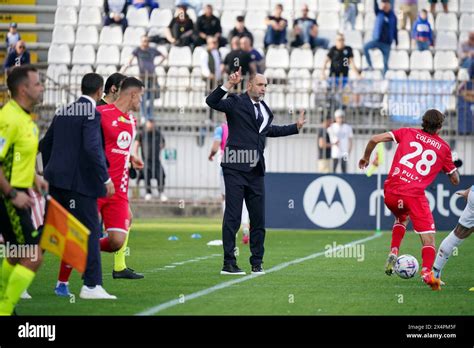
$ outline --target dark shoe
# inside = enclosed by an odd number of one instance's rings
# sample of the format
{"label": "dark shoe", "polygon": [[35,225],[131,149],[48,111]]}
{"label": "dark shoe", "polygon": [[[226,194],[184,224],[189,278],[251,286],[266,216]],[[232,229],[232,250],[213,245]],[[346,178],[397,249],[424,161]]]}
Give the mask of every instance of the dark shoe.
{"label": "dark shoe", "polygon": [[124,270],[120,271],[113,271],[112,275],[113,277],[113,279],[140,279],[144,278],[144,275],[137,273],[132,269],[130,268],[125,268]]}
{"label": "dark shoe", "polygon": [[240,269],[237,265],[232,265],[228,264],[230,265],[224,265],[222,270],[220,274],[223,275],[245,275],[246,273]]}
{"label": "dark shoe", "polygon": [[251,274],[265,274],[265,271],[263,269],[261,263],[260,265],[252,266]]}

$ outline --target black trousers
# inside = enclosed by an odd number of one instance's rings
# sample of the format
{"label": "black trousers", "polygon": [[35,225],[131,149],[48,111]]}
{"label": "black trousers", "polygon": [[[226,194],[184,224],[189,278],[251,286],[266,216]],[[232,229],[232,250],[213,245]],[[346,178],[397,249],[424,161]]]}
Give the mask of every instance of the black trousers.
{"label": "black trousers", "polygon": [[79,193],[50,186],[49,194],[55,199],[67,210],[89,229],[90,233],[88,241],[88,253],[86,269],[83,275],[84,285],[92,287],[98,285],[102,285],[102,272],[99,239],[101,235],[101,226],[99,220],[97,204],[97,198],[85,196]]}
{"label": "black trousers", "polygon": [[224,215],[222,231],[222,236],[224,252],[224,264],[236,264],[236,259],[234,254],[236,233],[238,232],[241,222],[243,199],[245,199],[250,219],[250,264],[253,266],[263,264],[265,232],[265,199],[264,174],[260,165],[258,165],[250,172],[243,172],[227,168],[223,168],[225,188],[225,201],[226,205]]}

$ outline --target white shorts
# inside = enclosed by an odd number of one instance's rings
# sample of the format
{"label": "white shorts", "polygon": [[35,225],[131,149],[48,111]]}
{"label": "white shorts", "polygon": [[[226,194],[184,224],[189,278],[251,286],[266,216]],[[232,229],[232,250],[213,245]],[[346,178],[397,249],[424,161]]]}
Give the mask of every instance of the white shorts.
{"label": "white shorts", "polygon": [[471,190],[469,193],[467,203],[465,208],[459,220],[459,224],[467,228],[471,228],[474,227],[474,186],[472,186]]}

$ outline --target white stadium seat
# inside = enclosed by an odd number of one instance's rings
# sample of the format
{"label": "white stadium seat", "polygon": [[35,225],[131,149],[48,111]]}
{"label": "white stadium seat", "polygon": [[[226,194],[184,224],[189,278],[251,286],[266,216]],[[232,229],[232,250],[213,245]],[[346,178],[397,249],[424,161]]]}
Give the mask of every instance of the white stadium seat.
{"label": "white stadium seat", "polygon": [[60,86],[65,86],[69,85],[69,71],[66,64],[48,64],[48,66],[46,74],[47,78],[45,82],[45,90],[43,98],[43,103],[48,104],[58,105],[64,103],[63,97],[64,91],[60,91]]}
{"label": "white stadium seat", "polygon": [[474,0],[460,0],[460,11],[461,13],[468,12],[474,12]]}
{"label": "white stadium seat", "polygon": [[390,54],[389,61],[388,66],[389,64],[389,69],[398,70],[409,70],[410,65],[408,53],[407,51],[402,51],[392,50]]}
{"label": "white stadium seat", "polygon": [[58,7],[55,13],[55,17],[54,21],[55,25],[71,25],[75,26],[77,23],[77,12],[75,8],[73,7]]}
{"label": "white stadium seat", "polygon": [[457,69],[458,65],[458,60],[454,51],[439,51],[441,52],[436,52],[434,59],[434,69],[437,70],[453,70]]}
{"label": "white stadium seat", "polygon": [[243,14],[243,13],[242,9],[236,11],[234,10],[228,10],[225,6],[220,19],[221,21],[221,25],[223,33],[223,34],[226,38],[229,32],[229,31],[233,29],[235,25],[236,19],[236,17]]}
{"label": "white stadium seat", "polygon": [[141,37],[146,34],[145,28],[141,27],[127,27],[124,34],[123,39],[123,45],[137,46],[140,42],[141,41]]}
{"label": "white stadium seat", "polygon": [[255,30],[252,32],[254,40],[253,45],[253,46],[258,49],[259,48],[264,48],[264,43],[265,31],[263,30]]}
{"label": "white stadium seat", "polygon": [[375,20],[375,15],[373,11],[369,12],[366,12],[364,16],[364,29],[366,33],[370,32],[371,35],[374,26]]}
{"label": "white stadium seat", "polygon": [[338,30],[340,29],[340,25],[339,21],[340,17],[338,13],[336,12],[327,12],[323,13],[319,13],[317,21],[318,23],[319,29],[330,30]]}
{"label": "white stadium seat", "polygon": [[[374,69],[379,70],[384,68],[383,61],[383,56],[380,50],[376,49],[372,49],[368,51],[371,57],[372,63]],[[366,62],[366,58],[364,55],[362,63],[362,67],[363,69],[368,67],[367,60]]]}
{"label": "white stadium seat", "polygon": [[433,78],[435,80],[443,80],[448,81],[446,80],[452,81],[456,80],[456,77],[453,71],[443,71],[439,70],[441,71],[435,71]]}
{"label": "white stadium seat", "polygon": [[[410,34],[405,30],[399,30],[398,33],[398,44],[397,49],[404,50],[409,50],[410,48],[410,43],[411,39],[410,38]],[[392,48],[394,48],[396,43],[394,42],[393,41]]]}
{"label": "white stadium seat", "polygon": [[459,27],[459,31],[472,31],[474,27],[474,14],[463,13],[460,18]]}
{"label": "white stadium seat", "polygon": [[[359,50],[353,50],[353,52],[354,58],[353,56],[354,63],[359,70],[361,69],[362,63],[362,59],[361,54]],[[352,69],[349,70],[352,71]]]}
{"label": "white stadium seat", "polygon": [[345,40],[345,44],[352,47],[354,49],[362,50],[363,46],[363,41],[361,32],[358,30],[347,30],[345,31],[344,32]]}
{"label": "white stadium seat", "polygon": [[102,21],[101,14],[99,8],[93,7],[84,7],[80,9],[79,16],[78,24],[81,25],[93,25],[97,26],[101,25]]}
{"label": "white stadium seat", "polygon": [[313,55],[312,50],[308,49],[306,49],[296,48],[292,50],[290,57],[290,68],[302,68],[311,69],[313,66]]}
{"label": "white stadium seat", "polygon": [[120,55],[119,48],[116,46],[112,46],[100,45],[97,52],[96,62],[97,64],[112,65],[118,65],[120,62]]}
{"label": "white stadium seat", "polygon": [[[258,1],[252,0],[248,0],[247,2],[246,9],[248,12],[251,11],[264,11],[266,12],[273,11],[274,5],[273,6],[271,5],[269,0],[256,0]],[[284,4],[285,6],[284,1],[279,2]],[[286,7],[284,6],[284,10],[286,10]]]}
{"label": "white stadium seat", "polygon": [[150,17],[150,21],[149,23],[150,27],[156,27],[163,28],[168,26],[172,20],[173,19],[173,15],[171,9],[162,9],[158,8],[153,10]]}
{"label": "white stadium seat", "polygon": [[318,11],[321,12],[338,12],[340,9],[340,2],[337,0],[319,0],[318,3]]}
{"label": "white stadium seat", "polygon": [[81,0],[81,7],[93,7],[102,8],[104,4],[105,3],[101,0]]}
{"label": "white stadium seat", "polygon": [[462,68],[461,70],[460,68],[458,74],[457,79],[460,81],[468,81],[470,80],[469,73],[467,69]]}
{"label": "white stadium seat", "polygon": [[172,66],[191,66],[192,64],[192,54],[190,48],[186,46],[187,47],[177,47],[173,46],[170,50],[168,58],[169,64]]}
{"label": "white stadium seat", "polygon": [[100,33],[99,40],[99,44],[104,45],[121,45],[122,43],[123,36],[122,32],[122,28],[119,26],[104,26],[101,31]]}
{"label": "white stadium seat", "polygon": [[71,53],[69,48],[68,45],[64,44],[59,45],[55,44],[52,44],[49,49],[48,52],[48,63],[51,64],[70,64],[71,60]]}
{"label": "white stadium seat", "polygon": [[212,5],[214,10],[216,10],[221,11],[223,8],[223,1],[225,0],[207,0],[206,3]]}
{"label": "white stadium seat", "polygon": [[407,79],[407,75],[405,71],[401,70],[388,70],[385,75],[385,79],[390,80],[403,80]]}
{"label": "white stadium seat", "polygon": [[195,67],[200,67],[201,65],[201,58],[203,54],[207,54],[207,52],[205,48],[200,46],[194,49],[192,59],[192,66]]}
{"label": "white stadium seat", "polygon": [[426,81],[432,80],[432,78],[430,72],[425,70],[426,71],[420,70],[414,70],[412,71],[411,71],[408,77],[408,79],[413,80],[428,80]]}
{"label": "white stadium seat", "polygon": [[266,61],[266,66],[269,68],[282,68],[287,69],[289,66],[289,56],[288,52],[286,48],[278,48],[270,47],[267,52]]}
{"label": "white stadium seat", "polygon": [[75,34],[73,26],[69,25],[61,26],[60,24],[59,26],[55,26],[53,31],[52,34],[52,43],[73,45],[75,41]]}
{"label": "white stadium seat", "polygon": [[60,7],[79,7],[79,0],[58,0],[57,2],[57,6]]}
{"label": "white stadium seat", "polygon": [[314,68],[317,69],[322,69],[325,61],[327,57],[328,51],[329,50],[323,49],[317,49],[314,56]]}
{"label": "white stadium seat", "polygon": [[[248,12],[245,17],[245,24],[247,28],[251,31],[257,29],[264,30],[266,29],[265,20],[267,16],[266,12],[257,11],[255,12]],[[235,23],[235,18],[234,21]]]}
{"label": "white stadium seat", "polygon": [[223,9],[226,10],[242,10],[246,8],[246,0],[223,0]]}
{"label": "white stadium seat", "polygon": [[458,22],[457,17],[455,13],[445,13],[441,12],[437,14],[435,23],[435,27],[438,32],[441,31],[457,31],[458,29]]}
{"label": "white stadium seat", "polygon": [[415,70],[432,70],[433,68],[433,59],[432,55],[430,51],[414,51],[411,53],[410,60],[410,69]]}
{"label": "white stadium seat", "polygon": [[456,50],[458,47],[457,36],[455,32],[449,32],[442,31],[438,32],[436,37],[435,46],[436,50]]}
{"label": "white stadium seat", "polygon": [[135,48],[136,47],[128,46],[124,46],[121,51],[120,58],[120,65],[124,65],[128,63],[133,51]]}
{"label": "white stadium seat", "polygon": [[133,6],[129,6],[126,17],[128,22],[128,25],[134,27],[134,26],[143,27],[147,27],[149,24],[149,16],[147,8],[143,8],[137,9]]}
{"label": "white stadium seat", "polygon": [[76,46],[77,44],[81,45],[88,44],[96,45],[98,42],[98,32],[96,27],[94,26],[79,26],[76,32]]}
{"label": "white stadium seat", "polygon": [[117,72],[117,67],[114,65],[98,65],[95,72],[98,74],[102,75],[103,77],[107,77],[116,72]]}
{"label": "white stadium seat", "polygon": [[[290,12],[294,10],[294,13],[296,13],[296,16],[299,17],[299,13],[300,7],[297,7],[293,8],[294,4],[294,0],[271,0],[270,3],[267,8],[268,11],[273,11],[273,10],[277,4],[282,4],[283,6],[284,12],[290,11]],[[250,1],[252,0],[248,1],[248,9],[253,9],[254,6],[260,6],[259,9],[261,10],[265,10],[265,8],[267,1]],[[283,16],[283,18],[288,18],[284,16]],[[259,3],[258,5],[256,4]]]}
{"label": "white stadium seat", "polygon": [[73,50],[72,57],[72,64],[82,65],[86,64],[91,65],[95,64],[95,51],[93,46],[91,45],[76,45]]}
{"label": "white stadium seat", "polygon": [[309,69],[290,69],[288,73],[289,87],[293,89],[307,89],[311,88],[312,83],[311,76]]}
{"label": "white stadium seat", "polygon": [[70,85],[74,88],[78,88],[75,86],[79,86],[83,77],[85,74],[93,72],[92,66],[87,64],[85,65],[74,65],[71,70],[70,75]]}

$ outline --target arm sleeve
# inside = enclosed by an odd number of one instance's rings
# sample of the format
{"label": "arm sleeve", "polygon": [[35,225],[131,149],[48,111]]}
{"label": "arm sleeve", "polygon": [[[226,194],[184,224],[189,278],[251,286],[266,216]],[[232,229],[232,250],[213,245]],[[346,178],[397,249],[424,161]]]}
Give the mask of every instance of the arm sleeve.
{"label": "arm sleeve", "polygon": [[44,169],[47,165],[49,161],[51,154],[53,144],[54,134],[54,123],[56,119],[56,117],[52,120],[51,124],[42,140],[39,143],[39,152],[41,152],[43,164]]}
{"label": "arm sleeve", "polygon": [[101,127],[100,122],[100,116],[96,115],[96,117],[90,119],[86,117],[83,123],[83,149],[89,160],[92,167],[95,168],[101,180],[105,183],[109,178],[107,170],[105,155],[103,150],[100,131]]}
{"label": "arm sleeve", "polygon": [[217,126],[219,127],[216,127],[214,132],[213,139],[214,140],[216,140],[221,141],[222,139],[222,135],[223,131],[221,126]]}
{"label": "arm sleeve", "polygon": [[223,112],[227,114],[227,116],[232,116],[232,111],[235,106],[237,102],[237,97],[234,95],[229,95],[227,99],[222,99],[227,92],[221,87],[217,87],[206,99],[207,105],[216,110]]}
{"label": "arm sleeve", "polygon": [[452,158],[452,154],[450,150],[449,150],[443,164],[442,171],[447,174],[451,174],[455,171],[457,170],[457,169],[453,162]]}
{"label": "arm sleeve", "polygon": [[15,125],[10,123],[5,125],[1,125],[0,130],[0,162],[3,162],[11,146],[15,143],[18,131],[18,127]]}
{"label": "arm sleeve", "polygon": [[297,134],[299,133],[298,129],[296,124],[292,124],[290,125],[279,126],[277,125],[271,125],[269,128],[267,135],[269,137],[276,137],[287,136]]}
{"label": "arm sleeve", "polygon": [[402,139],[406,131],[406,129],[405,128],[401,128],[399,129],[390,131],[389,133],[391,134],[394,141],[398,144]]}
{"label": "arm sleeve", "polygon": [[374,0],[374,11],[376,15],[380,12],[380,9],[379,9],[377,0]]}

